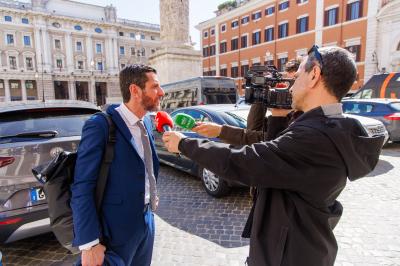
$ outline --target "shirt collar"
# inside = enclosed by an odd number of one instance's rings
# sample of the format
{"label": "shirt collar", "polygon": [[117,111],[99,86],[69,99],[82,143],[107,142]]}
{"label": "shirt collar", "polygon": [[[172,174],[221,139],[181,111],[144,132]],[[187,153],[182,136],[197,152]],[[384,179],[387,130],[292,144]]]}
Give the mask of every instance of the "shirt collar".
{"label": "shirt collar", "polygon": [[134,113],[130,111],[124,103],[121,103],[120,108],[121,111],[123,115],[126,119],[130,126],[134,126],[140,120]]}
{"label": "shirt collar", "polygon": [[321,107],[325,116],[332,117],[339,117],[343,116],[342,105],[342,103],[334,103],[332,104],[322,105]]}

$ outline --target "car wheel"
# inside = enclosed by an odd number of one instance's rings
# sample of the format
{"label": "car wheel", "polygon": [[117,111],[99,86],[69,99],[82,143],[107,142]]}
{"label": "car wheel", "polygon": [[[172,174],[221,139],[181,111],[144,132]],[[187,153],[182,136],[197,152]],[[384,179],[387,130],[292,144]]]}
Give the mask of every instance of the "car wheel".
{"label": "car wheel", "polygon": [[222,197],[226,195],[230,190],[230,188],[227,183],[218,176],[209,170],[204,168],[200,168],[199,170],[199,174],[204,188],[208,194],[214,197]]}

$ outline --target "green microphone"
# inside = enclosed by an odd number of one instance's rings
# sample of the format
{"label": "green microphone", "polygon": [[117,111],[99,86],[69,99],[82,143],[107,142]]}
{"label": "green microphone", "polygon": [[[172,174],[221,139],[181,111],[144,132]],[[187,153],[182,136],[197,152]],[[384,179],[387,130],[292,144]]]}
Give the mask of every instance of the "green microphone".
{"label": "green microphone", "polygon": [[196,126],[196,122],[194,118],[192,116],[182,113],[178,113],[174,118],[174,124],[184,129],[186,129],[190,130],[194,127]]}

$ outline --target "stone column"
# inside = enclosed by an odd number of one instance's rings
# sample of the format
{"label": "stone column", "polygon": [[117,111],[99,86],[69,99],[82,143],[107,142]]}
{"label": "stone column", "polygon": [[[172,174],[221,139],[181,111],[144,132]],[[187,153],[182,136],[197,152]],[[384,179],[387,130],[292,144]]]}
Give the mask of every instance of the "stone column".
{"label": "stone column", "polygon": [[88,68],[92,71],[95,70],[95,64],[93,67],[91,64],[92,60],[94,63],[93,53],[92,36],[90,35],[89,34],[86,38],[86,46],[87,64]]}
{"label": "stone column", "polygon": [[94,75],[92,75],[89,82],[89,89],[88,87],[89,93],[89,101],[92,103],[96,103],[96,99],[95,94],[96,96],[95,87],[95,79]]}
{"label": "stone column", "polygon": [[42,49],[40,32],[41,32],[39,28],[35,28],[34,33],[34,37],[35,41],[34,45],[35,45],[36,58],[36,62],[37,68],[36,66],[37,71],[43,71],[43,67],[42,56]]}
{"label": "stone column", "polygon": [[[216,72],[216,76],[219,76],[220,74],[220,57],[219,59],[220,51],[220,46],[219,33],[220,29],[219,24],[217,24],[214,26],[215,32],[215,44],[216,48],[215,62]],[[241,36],[239,36],[239,45],[241,44],[240,42],[241,40]]]}
{"label": "stone column", "polygon": [[22,97],[22,101],[27,101],[27,97],[26,86],[26,80],[21,79],[21,83]]}
{"label": "stone column", "polygon": [[113,65],[113,55],[112,46],[112,42],[111,38],[107,38],[105,41],[104,46],[106,47],[104,47],[106,59],[105,62],[104,70],[109,73],[112,71]]}
{"label": "stone column", "polygon": [[52,65],[51,55],[50,54],[51,50],[50,50],[48,33],[45,28],[41,30],[42,35],[43,51],[43,61],[44,69],[49,72]]}
{"label": "stone column", "polygon": [[319,0],[321,1],[317,1],[316,8],[315,34],[315,44],[319,45],[321,48],[322,44],[323,36],[322,37],[323,32],[323,28],[324,18],[323,19],[324,11],[324,0]]}
{"label": "stone column", "polygon": [[69,74],[70,73],[73,72],[75,68],[74,63],[72,42],[71,33],[67,32],[65,36],[66,57],[67,70]]}
{"label": "stone column", "polygon": [[5,102],[10,102],[11,100],[11,96],[10,87],[9,80],[7,79],[2,80],[4,81],[5,95]]}
{"label": "stone column", "polygon": [[76,100],[76,93],[75,86],[75,82],[73,78],[72,78],[68,81],[69,93],[69,98],[72,100]]}
{"label": "stone column", "polygon": [[114,54],[113,59],[114,67],[113,65],[113,70],[116,74],[119,70],[119,50],[117,38],[113,38],[112,40],[113,46],[113,54]]}

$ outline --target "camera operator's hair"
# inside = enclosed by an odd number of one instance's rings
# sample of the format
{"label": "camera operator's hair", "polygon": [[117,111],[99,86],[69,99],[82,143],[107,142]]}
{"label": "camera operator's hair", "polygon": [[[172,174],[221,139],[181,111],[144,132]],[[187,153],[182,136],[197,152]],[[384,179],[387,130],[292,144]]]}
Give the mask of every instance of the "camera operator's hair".
{"label": "camera operator's hair", "polygon": [[[322,77],[324,83],[329,92],[333,95],[340,101],[348,92],[356,79],[357,71],[356,65],[354,60],[354,56],[347,50],[339,47],[326,47],[318,49],[322,57],[323,64],[321,69]],[[308,59],[305,65],[305,70],[308,74],[316,64],[317,64],[318,60],[314,53],[311,53],[308,57]]]}
{"label": "camera operator's hair", "polygon": [[129,88],[131,84],[135,84],[143,90],[145,89],[145,84],[148,80],[146,73],[148,73],[152,72],[156,74],[157,73],[155,69],[151,67],[144,65],[132,64],[134,65],[129,65],[124,68],[120,71],[119,77],[120,83],[120,88],[124,103],[129,102],[131,96]]}
{"label": "camera operator's hair", "polygon": [[297,72],[298,69],[301,63],[301,58],[295,58],[297,59],[292,59],[285,64],[285,72]]}

